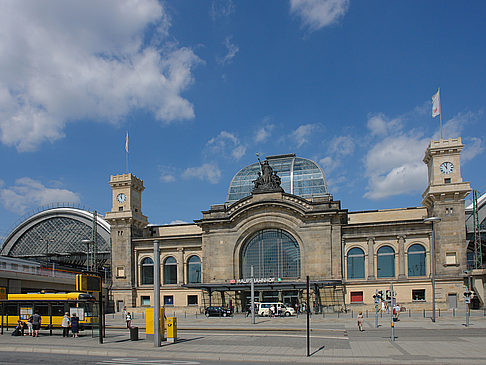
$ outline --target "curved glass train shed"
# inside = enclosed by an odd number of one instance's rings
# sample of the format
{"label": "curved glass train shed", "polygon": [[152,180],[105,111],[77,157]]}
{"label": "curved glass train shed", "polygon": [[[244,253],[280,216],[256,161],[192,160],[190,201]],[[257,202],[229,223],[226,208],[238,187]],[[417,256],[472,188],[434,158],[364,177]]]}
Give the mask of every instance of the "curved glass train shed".
{"label": "curved glass train shed", "polygon": [[[277,173],[281,180],[281,186],[286,193],[297,195],[306,199],[311,199],[315,197],[324,197],[329,195],[328,187],[326,181],[324,173],[318,164],[311,160],[298,157],[294,154],[285,154],[287,155],[268,156],[267,159],[273,170]],[[260,164],[257,162],[242,169],[233,177],[228,191],[226,204],[231,204],[245,197],[250,195],[254,186],[253,181],[257,178],[258,174],[261,170]]]}
{"label": "curved glass train shed", "polygon": [[[82,240],[92,240],[94,213],[82,209],[70,207],[58,207],[44,210],[33,215],[23,221],[8,235],[1,248],[0,254],[4,256],[33,259],[52,262],[67,266],[78,267],[86,267],[88,246]],[[101,266],[110,259],[110,225],[97,213],[96,222],[97,263]],[[90,253],[93,249],[91,244]]]}

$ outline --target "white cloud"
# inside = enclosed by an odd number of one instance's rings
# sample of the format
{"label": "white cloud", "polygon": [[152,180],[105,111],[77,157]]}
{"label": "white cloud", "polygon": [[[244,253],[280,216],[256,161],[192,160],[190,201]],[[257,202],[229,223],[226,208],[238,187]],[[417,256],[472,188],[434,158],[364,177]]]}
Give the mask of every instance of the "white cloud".
{"label": "white cloud", "polygon": [[230,16],[235,10],[235,6],[233,1],[231,0],[213,0],[209,11],[210,16],[214,22],[217,18],[221,18]]}
{"label": "white cloud", "polygon": [[254,139],[256,143],[264,142],[271,136],[271,132],[272,132],[275,126],[274,124],[265,124],[256,131]]}
{"label": "white cloud", "polygon": [[168,224],[171,225],[185,224],[189,223],[188,222],[181,220],[177,219],[172,221]]}
{"label": "white cloud", "polygon": [[296,14],[301,18],[303,25],[308,28],[310,32],[316,31],[337,21],[344,16],[349,7],[349,0],[290,0],[290,9],[291,13]]}
{"label": "white cloud", "polygon": [[15,180],[15,185],[13,186],[0,189],[0,200],[3,206],[7,209],[18,214],[23,214],[34,207],[59,202],[68,202],[79,203],[80,201],[79,195],[71,191],[64,189],[46,187],[39,181],[26,177]]}
{"label": "white cloud", "polygon": [[[168,122],[194,118],[193,105],[180,95],[193,81],[192,68],[202,61],[189,49],[173,45],[163,45],[170,25],[170,21],[162,5],[156,0],[110,0],[99,2],[94,0],[74,1],[53,0],[48,2],[18,1],[4,3],[0,15],[0,82],[0,139],[3,144],[16,147],[20,151],[32,151],[45,141],[51,142],[63,137],[66,123],[88,118],[107,122],[116,123],[134,109],[141,108],[150,111],[161,121]],[[148,26],[157,28],[152,39],[145,39]]]}
{"label": "white cloud", "polygon": [[327,174],[334,170],[340,165],[340,161],[335,159],[330,156],[326,156],[328,157],[322,158],[319,162],[319,163],[323,169],[324,173]]}
{"label": "white cloud", "polygon": [[329,153],[334,154],[340,156],[346,156],[351,155],[354,151],[355,145],[353,140],[352,137],[348,136],[338,136],[340,137],[336,137],[330,142],[329,147]]}
{"label": "white cloud", "polygon": [[299,148],[304,144],[308,142],[308,138],[311,134],[318,127],[314,124],[307,124],[299,126],[295,131],[294,130],[291,134],[291,138],[295,140]]}
{"label": "white cloud", "polygon": [[221,177],[221,172],[218,166],[214,164],[210,163],[206,163],[199,167],[186,168],[182,175],[185,178],[197,178],[201,180],[206,180],[212,184],[218,183]]}
{"label": "white cloud", "polygon": [[470,137],[472,138],[468,138],[467,142],[463,141],[463,142],[465,146],[462,152],[461,153],[461,163],[465,163],[473,159],[484,151],[484,148],[482,144],[482,140],[480,138],[474,137]]}
{"label": "white cloud", "polygon": [[161,175],[160,178],[161,181],[167,183],[175,182],[176,180],[175,176],[173,175],[167,174],[165,175]]}
{"label": "white cloud", "polygon": [[226,64],[230,64],[238,52],[239,51],[239,47],[231,42],[231,36],[227,36],[224,42],[225,48],[226,46],[227,51],[226,55],[221,59],[220,58],[219,62],[224,65]]}
{"label": "white cloud", "polygon": [[246,152],[246,146],[242,145],[238,139],[235,135],[226,131],[221,131],[218,136],[212,138],[207,142],[206,147],[207,151],[213,154],[221,155],[224,157],[228,157],[230,156],[238,161]]}
{"label": "white cloud", "polygon": [[392,120],[387,120],[388,118],[382,113],[378,113],[369,117],[368,121],[367,126],[372,136],[385,136],[391,133],[399,131],[402,129],[402,123],[400,118],[390,119]]}

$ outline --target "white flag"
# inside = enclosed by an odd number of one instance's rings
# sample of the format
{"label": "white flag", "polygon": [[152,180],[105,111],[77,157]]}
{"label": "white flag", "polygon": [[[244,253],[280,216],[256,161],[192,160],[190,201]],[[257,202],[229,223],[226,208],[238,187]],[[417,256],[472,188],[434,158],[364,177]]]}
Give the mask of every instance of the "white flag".
{"label": "white flag", "polygon": [[432,108],[432,117],[435,118],[436,116],[441,114],[440,101],[440,90],[437,91],[437,92],[432,98],[433,103]]}
{"label": "white flag", "polygon": [[128,130],[126,134],[126,138],[125,149],[128,154],[129,149],[128,151],[128,148],[129,139],[128,134]]}

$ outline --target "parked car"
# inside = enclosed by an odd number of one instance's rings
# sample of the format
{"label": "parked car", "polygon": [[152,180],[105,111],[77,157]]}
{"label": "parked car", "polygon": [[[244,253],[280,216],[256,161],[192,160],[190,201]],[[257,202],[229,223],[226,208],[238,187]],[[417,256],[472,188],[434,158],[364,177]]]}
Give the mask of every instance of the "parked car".
{"label": "parked car", "polygon": [[232,310],[230,308],[221,306],[210,306],[205,308],[205,316],[208,317],[212,316],[223,317],[232,316],[233,314]]}
{"label": "parked car", "polygon": [[275,315],[280,316],[292,316],[296,314],[294,309],[292,307],[284,305],[284,304],[279,302],[269,303],[263,303],[257,302],[255,303],[256,309],[256,313],[260,316],[270,316],[270,307],[273,306],[276,311]]}

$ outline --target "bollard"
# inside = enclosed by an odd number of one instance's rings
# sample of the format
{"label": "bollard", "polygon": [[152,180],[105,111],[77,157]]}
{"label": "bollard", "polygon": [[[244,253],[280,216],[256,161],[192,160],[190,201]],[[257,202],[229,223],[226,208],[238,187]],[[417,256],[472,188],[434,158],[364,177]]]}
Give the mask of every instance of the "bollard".
{"label": "bollard", "polygon": [[351,318],[354,318],[354,315],[352,310],[351,313]]}
{"label": "bollard", "polygon": [[368,310],[366,310],[366,318],[368,318]]}
{"label": "bollard", "polygon": [[455,308],[453,308],[453,317],[455,317]]}
{"label": "bollard", "polygon": [[423,311],[423,316],[425,319],[425,308]]}
{"label": "bollard", "polygon": [[411,316],[411,308],[408,312],[409,314],[409,319]]}
{"label": "bollard", "polygon": [[440,307],[438,310],[438,315],[440,318]]}
{"label": "bollard", "polygon": [[340,313],[338,310],[337,315],[338,320],[339,319]]}

